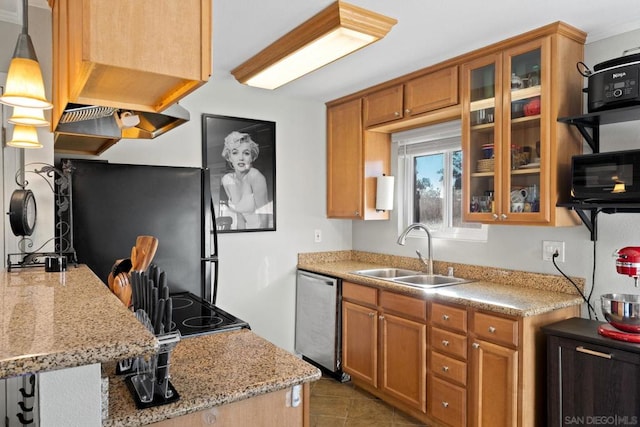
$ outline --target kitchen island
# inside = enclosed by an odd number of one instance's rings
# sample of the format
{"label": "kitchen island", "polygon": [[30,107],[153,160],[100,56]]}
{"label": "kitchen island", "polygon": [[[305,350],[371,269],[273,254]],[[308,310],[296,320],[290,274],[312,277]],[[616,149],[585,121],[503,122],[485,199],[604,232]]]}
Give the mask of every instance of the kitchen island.
{"label": "kitchen island", "polygon": [[[108,417],[103,421],[103,426],[136,426],[159,422],[158,426],[200,425],[201,420],[217,420],[216,425],[290,425],[302,426],[302,420],[308,416],[309,392],[309,383],[320,378],[320,370],[258,336],[247,328],[239,331],[223,332],[203,336],[183,338],[172,351],[170,372],[172,384],[180,395],[180,399],[175,402],[146,409],[138,409],[122,376],[115,375],[115,364],[103,364],[103,375],[109,376],[109,403]],[[290,392],[295,388],[302,395],[300,405],[292,405]]]}
{"label": "kitchen island", "polygon": [[5,271],[0,276],[0,299],[2,303],[2,315],[0,319],[0,327],[3,332],[0,348],[0,378],[61,369],[118,360],[143,355],[153,354],[158,346],[157,340],[109,290],[99,278],[85,265],[69,266],[66,272],[46,273],[42,267],[34,267]]}

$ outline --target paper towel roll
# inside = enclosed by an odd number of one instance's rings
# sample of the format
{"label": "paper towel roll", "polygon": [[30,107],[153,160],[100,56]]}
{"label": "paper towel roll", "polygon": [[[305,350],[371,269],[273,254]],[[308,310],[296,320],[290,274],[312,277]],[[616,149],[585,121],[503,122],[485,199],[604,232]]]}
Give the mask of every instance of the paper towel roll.
{"label": "paper towel roll", "polygon": [[393,209],[394,189],[394,176],[387,176],[383,175],[383,176],[377,178],[376,205],[376,210],[384,211]]}

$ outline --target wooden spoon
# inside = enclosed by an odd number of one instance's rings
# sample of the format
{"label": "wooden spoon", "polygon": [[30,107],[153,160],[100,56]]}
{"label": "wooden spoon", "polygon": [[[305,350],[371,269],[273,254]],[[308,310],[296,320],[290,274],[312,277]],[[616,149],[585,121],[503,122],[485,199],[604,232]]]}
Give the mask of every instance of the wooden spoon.
{"label": "wooden spoon", "polygon": [[158,245],[158,239],[152,236],[138,236],[136,240],[136,261],[137,261],[135,269],[137,271],[146,271],[153,259],[155,255]]}
{"label": "wooden spoon", "polygon": [[119,284],[119,289],[116,295],[123,303],[127,307],[129,307],[131,303],[131,299],[132,291],[130,281],[127,273],[122,272],[117,275],[115,281],[117,287]]}

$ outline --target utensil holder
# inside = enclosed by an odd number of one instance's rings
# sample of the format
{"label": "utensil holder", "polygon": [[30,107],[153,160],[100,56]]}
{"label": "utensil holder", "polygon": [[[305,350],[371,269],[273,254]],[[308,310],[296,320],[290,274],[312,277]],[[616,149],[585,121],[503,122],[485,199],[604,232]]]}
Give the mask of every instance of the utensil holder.
{"label": "utensil holder", "polygon": [[135,400],[137,407],[141,409],[161,405],[175,401],[179,399],[179,394],[170,382],[170,356],[172,351],[180,340],[181,336],[179,331],[168,333],[157,336],[159,343],[159,348],[157,353],[149,358],[138,357],[132,364],[136,367],[137,373],[129,376],[125,380]]}

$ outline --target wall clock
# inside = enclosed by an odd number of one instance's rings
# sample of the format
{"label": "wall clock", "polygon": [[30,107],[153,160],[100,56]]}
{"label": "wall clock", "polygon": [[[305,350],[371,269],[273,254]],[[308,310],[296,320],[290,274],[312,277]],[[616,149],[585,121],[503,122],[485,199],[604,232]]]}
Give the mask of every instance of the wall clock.
{"label": "wall clock", "polygon": [[19,189],[13,192],[10,199],[9,210],[9,218],[12,231],[16,236],[30,236],[33,232],[36,222],[37,211],[35,198],[31,190]]}

